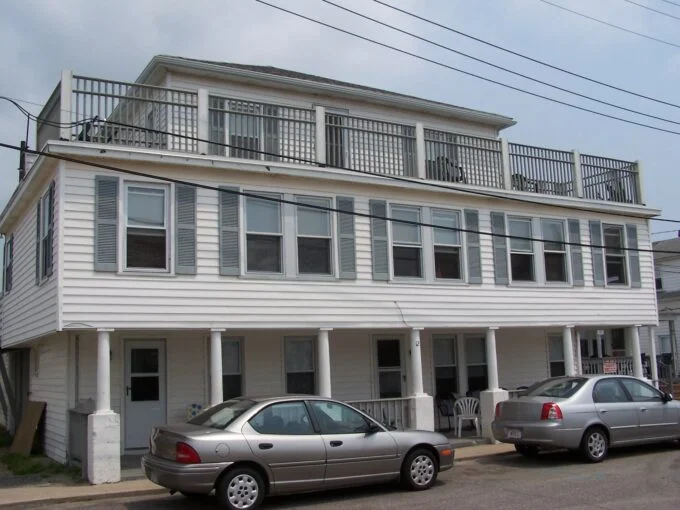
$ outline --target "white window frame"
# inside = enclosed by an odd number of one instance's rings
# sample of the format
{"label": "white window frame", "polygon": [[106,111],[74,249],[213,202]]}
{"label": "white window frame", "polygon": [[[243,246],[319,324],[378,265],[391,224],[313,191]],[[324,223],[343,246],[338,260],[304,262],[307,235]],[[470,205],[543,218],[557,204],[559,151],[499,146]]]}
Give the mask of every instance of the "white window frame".
{"label": "white window frame", "polygon": [[[290,335],[283,338],[283,384],[284,392],[288,394],[288,374],[299,374],[297,373],[307,374],[312,373],[314,376],[314,393],[318,392],[317,367],[318,363],[317,358],[316,337],[304,335]],[[301,370],[289,371],[287,365],[287,360],[286,356],[287,350],[287,346],[289,342],[307,342],[307,341],[311,343],[312,351],[312,370]]]}
{"label": "white window frame", "polygon": [[[250,276],[269,276],[280,277],[285,276],[287,272],[286,255],[287,255],[286,244],[286,211],[282,202],[284,198],[282,193],[256,190],[246,190],[247,194],[258,195],[256,196],[245,196],[242,202],[242,228],[240,229],[243,233],[242,238],[242,246],[243,274]],[[248,234],[266,236],[278,236],[280,239],[280,258],[279,263],[280,271],[276,272],[270,271],[256,271],[248,269]],[[248,225],[248,199],[258,200],[258,196],[274,198],[280,201],[274,203],[278,204],[279,212],[279,232],[262,232],[249,230]]]}
{"label": "white window frame", "polygon": [[[455,368],[455,376],[456,392],[460,394],[460,371],[458,366],[459,358],[457,350],[458,344],[458,339],[456,334],[432,334],[432,348],[433,368],[432,372],[433,384],[432,394],[437,395],[437,376],[436,372],[437,368]],[[453,360],[453,364],[448,364],[438,363],[435,355],[436,353],[435,344],[439,340],[447,340],[451,342],[451,349]]]}
{"label": "white window frame", "polygon": [[[601,228],[602,244],[604,247],[602,251],[603,252],[604,278],[606,287],[630,287],[630,271],[627,252],[626,249],[628,245],[626,227],[622,224],[601,222]],[[610,283],[607,270],[607,252],[605,232],[605,227],[614,227],[620,230],[621,234],[621,255],[610,255],[622,259],[623,263],[623,273],[625,280],[623,283]]]}
{"label": "white window frame", "polygon": [[39,270],[39,281],[42,282],[47,279],[46,271],[47,269],[45,261],[46,251],[50,247],[46,248],[45,244],[48,239],[50,219],[49,189],[40,199],[39,243],[38,244]]}
{"label": "white window frame", "polygon": [[[389,230],[389,246],[390,244],[389,260],[392,280],[408,280],[421,281],[425,279],[425,273],[423,233],[422,225],[417,225],[419,232],[419,243],[414,243],[394,241],[394,227],[395,223],[392,219],[394,215],[395,210],[413,211],[417,213],[417,222],[422,224],[423,212],[422,207],[412,205],[396,204],[390,204],[390,211]],[[420,276],[401,276],[395,274],[394,251],[394,247],[416,248],[420,250]]]}
{"label": "white window frame", "polygon": [[[13,263],[15,246],[14,245],[14,234],[6,236],[3,248],[3,262],[2,285],[2,291],[1,295],[8,294],[11,290],[7,288],[9,280],[12,280],[12,288],[14,283],[13,272]],[[8,280],[8,273],[10,277]]]}
{"label": "white window frame", "polygon": [[[120,243],[122,253],[120,258],[122,266],[122,271],[128,273],[149,273],[168,274],[172,273],[172,260],[174,260],[173,248],[174,244],[173,231],[174,227],[173,216],[174,187],[170,185],[160,184],[144,181],[124,181],[122,201],[123,199],[123,220],[121,223],[121,231],[122,242]],[[155,227],[138,227],[132,226],[132,228],[143,228],[151,230],[164,230],[166,233],[165,260],[166,264],[166,268],[156,268],[128,267],[127,256],[128,230],[129,226],[128,221],[128,193],[130,187],[137,188],[144,188],[160,190],[164,191],[164,214],[165,224],[163,228]]]}
{"label": "white window frame", "polygon": [[[509,237],[507,240],[508,251],[507,249],[508,263],[508,274],[510,283],[514,283],[522,285],[533,285],[539,283],[538,275],[540,274],[538,267],[538,258],[536,255],[536,245],[535,241],[529,241],[531,244],[531,251],[517,250],[513,250],[512,243],[513,238]],[[512,269],[512,257],[513,253],[532,256],[532,260],[533,280],[515,280]],[[529,223],[531,229],[529,237],[534,238],[535,226],[534,218],[526,216],[507,215],[507,229],[508,235],[513,235],[510,227],[512,221],[520,221]]]}
{"label": "white window frame", "polygon": [[[466,281],[466,271],[465,241],[463,233],[460,229],[458,232],[459,245],[441,243],[437,243],[436,238],[436,227],[431,227],[432,253],[432,273],[434,281],[448,283],[458,283]],[[459,264],[460,278],[456,279],[437,277],[437,272],[435,251],[436,247],[459,248]],[[435,225],[435,216],[438,214],[444,214],[455,215],[457,218],[457,224],[459,229],[463,228],[463,216],[462,211],[454,209],[431,208],[431,224]]]}
{"label": "white window frame", "polygon": [[[329,210],[324,212],[327,214],[329,226],[329,236],[300,235],[298,225],[298,217],[299,207],[305,207],[304,203],[294,204],[295,228],[295,259],[296,275],[301,278],[334,277],[336,273],[335,267],[337,258],[335,253],[336,249],[336,235],[334,226],[336,222],[336,214]],[[329,239],[329,273],[319,273],[301,272],[299,262],[299,238],[320,239]],[[335,207],[333,199],[329,197],[304,195],[295,195],[295,203],[299,200],[311,200],[324,202],[323,206],[331,209]]]}
{"label": "white window frame", "polygon": [[[243,337],[234,336],[236,337],[222,337],[222,375],[233,376],[239,375],[240,381],[240,387],[242,395],[246,394],[244,384],[244,368],[243,364],[244,360],[243,344],[244,346]],[[224,344],[234,343],[238,346],[238,372],[227,372],[224,367],[224,351],[225,353]]]}
{"label": "white window frame", "polygon": [[[538,221],[541,234],[541,239],[545,242],[541,242],[542,281],[547,285],[568,285],[572,283],[571,272],[571,264],[569,247],[568,230],[568,225],[566,220],[562,218],[541,217]],[[549,281],[547,278],[547,267],[545,261],[545,253],[559,253],[564,255],[564,260],[565,280],[559,281]],[[561,225],[564,242],[563,247],[563,251],[547,250],[546,245],[544,222],[558,223]]]}

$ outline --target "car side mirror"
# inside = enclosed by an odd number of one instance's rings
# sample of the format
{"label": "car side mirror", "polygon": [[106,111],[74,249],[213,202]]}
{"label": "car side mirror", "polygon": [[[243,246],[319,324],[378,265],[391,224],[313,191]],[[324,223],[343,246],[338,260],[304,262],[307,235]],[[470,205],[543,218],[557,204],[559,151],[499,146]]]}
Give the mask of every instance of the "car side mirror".
{"label": "car side mirror", "polygon": [[374,423],[370,423],[367,428],[367,434],[374,434],[378,432],[382,431],[382,428],[378,425]]}
{"label": "car side mirror", "polygon": [[664,393],[663,398],[664,402],[668,402],[673,400],[673,395],[669,393]]}

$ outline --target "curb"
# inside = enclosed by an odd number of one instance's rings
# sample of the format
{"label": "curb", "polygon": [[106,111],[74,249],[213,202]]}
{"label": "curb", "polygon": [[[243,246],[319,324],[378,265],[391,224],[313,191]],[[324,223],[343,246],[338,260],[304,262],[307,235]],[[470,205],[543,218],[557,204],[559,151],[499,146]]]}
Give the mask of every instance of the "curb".
{"label": "curb", "polygon": [[508,456],[517,453],[513,451],[507,451],[509,452],[488,453],[484,454],[484,453],[475,454],[475,455],[466,456],[462,458],[455,459],[454,463],[455,462],[464,462],[470,460],[476,460],[482,458]]}
{"label": "curb", "polygon": [[17,505],[21,505],[21,508],[34,508],[43,507],[49,505],[85,501],[92,501],[115,498],[123,498],[137,496],[144,497],[142,496],[160,495],[165,493],[169,493],[169,489],[161,488],[156,489],[146,489],[101,493],[97,494],[65,496],[56,498],[48,498],[26,501],[19,501],[7,503],[0,503],[0,508],[17,508]]}

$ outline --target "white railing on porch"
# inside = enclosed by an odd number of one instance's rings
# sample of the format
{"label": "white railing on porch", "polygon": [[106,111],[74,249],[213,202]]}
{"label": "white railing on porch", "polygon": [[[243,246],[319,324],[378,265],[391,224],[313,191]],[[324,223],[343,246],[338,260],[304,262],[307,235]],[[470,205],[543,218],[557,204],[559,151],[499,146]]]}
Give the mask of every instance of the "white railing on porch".
{"label": "white railing on porch", "polygon": [[[250,159],[343,168],[361,172],[443,182],[455,185],[483,187],[604,201],[639,204],[643,201],[639,165],[633,162],[508,142],[502,139],[476,136],[432,129],[419,122],[407,124],[350,115],[345,111],[331,110],[321,106],[309,107],[263,103],[210,95],[207,89],[191,91],[78,76],[66,71],[41,114],[37,129],[38,148],[52,138]],[[71,122],[82,122],[71,128]]]}
{"label": "white railing on porch", "polygon": [[587,375],[594,374],[608,374],[629,375],[633,375],[633,357],[612,357],[610,358],[591,358],[582,360],[582,373]]}
{"label": "white railing on porch", "polygon": [[379,422],[389,426],[394,427],[398,430],[404,430],[410,427],[410,412],[411,398],[390,398],[387,399],[351,401],[347,401],[347,403],[367,414]]}

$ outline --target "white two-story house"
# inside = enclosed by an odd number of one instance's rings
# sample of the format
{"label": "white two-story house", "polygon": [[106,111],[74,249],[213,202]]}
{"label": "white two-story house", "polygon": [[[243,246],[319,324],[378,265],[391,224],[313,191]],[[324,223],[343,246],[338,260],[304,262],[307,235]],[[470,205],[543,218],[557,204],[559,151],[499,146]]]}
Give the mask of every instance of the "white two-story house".
{"label": "white two-story house", "polygon": [[[160,56],[153,58],[134,84],[65,73],[44,109],[37,130],[37,148],[43,152],[30,166],[0,218],[0,231],[5,237],[2,348],[28,359],[29,399],[47,402],[43,444],[49,457],[65,462],[79,447],[71,409],[86,399],[94,401],[94,412],[87,417],[86,451],[89,479],[94,483],[118,480],[121,454],[144,451],[153,424],[185,420],[190,405],[206,406],[242,394],[313,393],[348,401],[402,426],[438,428],[436,395],[467,394],[481,397],[483,429],[488,436],[494,405],[512,390],[552,375],[617,370],[641,375],[639,328],[658,324],[652,255],[635,249],[650,249],[649,219],[660,212],[645,204],[639,163],[508,142],[499,132],[515,123],[508,117],[280,69]],[[617,346],[616,356],[606,361],[602,346]]]}

